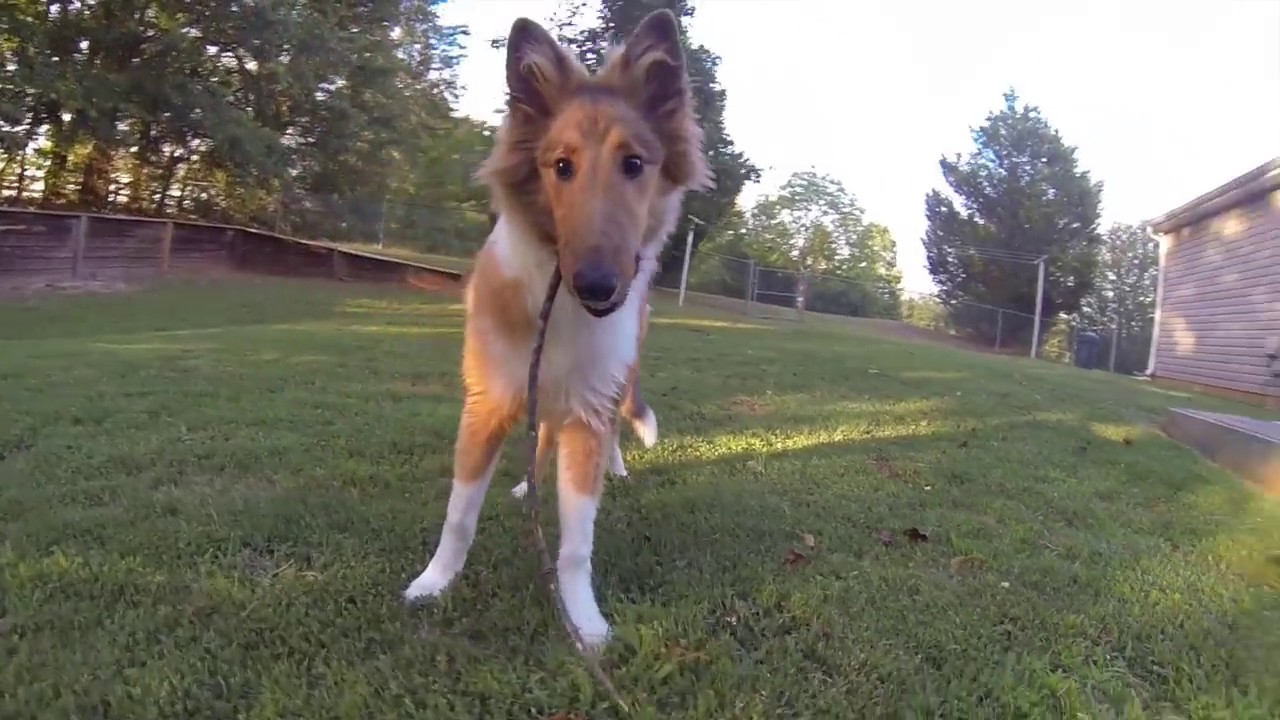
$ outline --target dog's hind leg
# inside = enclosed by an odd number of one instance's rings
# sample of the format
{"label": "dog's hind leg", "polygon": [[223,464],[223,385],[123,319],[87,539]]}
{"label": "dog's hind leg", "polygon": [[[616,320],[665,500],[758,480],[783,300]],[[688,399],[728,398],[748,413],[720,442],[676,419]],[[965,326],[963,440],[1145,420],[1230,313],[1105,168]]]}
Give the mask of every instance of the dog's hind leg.
{"label": "dog's hind leg", "polygon": [[658,421],[652,407],[648,405],[641,395],[638,384],[638,379],[633,370],[633,375],[626,392],[621,408],[623,416],[645,447],[652,447],[658,439]]}
{"label": "dog's hind leg", "polygon": [[[658,436],[658,423],[655,413],[642,396],[639,383],[639,359],[629,367],[620,408],[621,413],[645,447],[651,447],[656,443]],[[646,336],[649,317],[651,309],[647,303],[643,308],[641,318],[640,342],[643,343]]]}
{"label": "dog's hind leg", "polygon": [[495,407],[472,396],[467,399],[460,421],[454,456],[454,474],[444,522],[435,552],[424,570],[403,592],[407,601],[439,595],[462,569],[474,537],[480,512],[505,438],[515,419],[518,408]]}
{"label": "dog's hind leg", "polygon": [[611,433],[610,432],[611,445],[609,454],[608,469],[608,473],[618,478],[628,478],[628,473],[624,461],[620,445],[621,443],[621,437],[622,423],[621,418],[615,417]]}
{"label": "dog's hind leg", "polygon": [[[539,432],[535,460],[534,478],[539,488],[542,488],[551,456],[551,452],[555,445],[555,432],[547,422],[539,423]],[[528,491],[527,477],[511,489],[510,494],[517,499],[523,499]]]}

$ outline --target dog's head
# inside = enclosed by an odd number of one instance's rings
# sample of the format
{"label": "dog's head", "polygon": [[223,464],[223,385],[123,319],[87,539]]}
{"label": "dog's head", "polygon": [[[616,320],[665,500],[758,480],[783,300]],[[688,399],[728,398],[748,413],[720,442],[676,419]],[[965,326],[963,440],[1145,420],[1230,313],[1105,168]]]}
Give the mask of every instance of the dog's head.
{"label": "dog's head", "polygon": [[614,48],[601,71],[592,76],[537,23],[522,17],[513,23],[507,43],[506,78],[508,89],[507,111],[493,151],[478,174],[489,184],[499,211],[516,217],[538,240],[554,247],[569,290],[589,313],[600,318],[616,310],[627,296],[643,256],[651,260],[674,228],[684,192],[713,186],[703,149],[703,135],[696,118],[676,18],[669,10],[657,10],[646,17],[621,47]]}

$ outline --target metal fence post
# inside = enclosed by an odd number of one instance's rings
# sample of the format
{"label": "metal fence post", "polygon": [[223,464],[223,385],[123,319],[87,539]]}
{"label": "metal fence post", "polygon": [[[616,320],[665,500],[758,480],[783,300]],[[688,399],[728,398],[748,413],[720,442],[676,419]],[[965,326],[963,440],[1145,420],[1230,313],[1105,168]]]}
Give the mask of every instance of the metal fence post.
{"label": "metal fence post", "polygon": [[757,266],[755,260],[747,260],[747,280],[745,284],[744,303],[744,315],[750,316],[754,296]]}
{"label": "metal fence post", "polygon": [[801,321],[805,320],[805,305],[807,301],[809,278],[809,273],[807,269],[803,269],[797,275],[796,298],[795,306],[797,313],[797,319]]}
{"label": "metal fence post", "polygon": [[1108,367],[1109,372],[1115,373],[1118,345],[1121,337],[1118,319],[1112,329]]}
{"label": "metal fence post", "polygon": [[999,351],[1001,347],[1002,333],[1003,309],[998,309],[997,324],[995,344],[995,350]]}

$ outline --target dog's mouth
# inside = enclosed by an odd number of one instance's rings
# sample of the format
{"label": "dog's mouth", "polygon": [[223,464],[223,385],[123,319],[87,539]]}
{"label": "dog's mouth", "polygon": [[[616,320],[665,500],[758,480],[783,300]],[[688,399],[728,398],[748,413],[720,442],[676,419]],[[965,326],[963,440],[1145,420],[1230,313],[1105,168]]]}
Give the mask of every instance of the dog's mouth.
{"label": "dog's mouth", "polygon": [[614,312],[622,305],[622,301],[618,301],[603,303],[595,303],[584,301],[579,301],[583,308],[591,315],[596,318],[603,318],[609,316]]}

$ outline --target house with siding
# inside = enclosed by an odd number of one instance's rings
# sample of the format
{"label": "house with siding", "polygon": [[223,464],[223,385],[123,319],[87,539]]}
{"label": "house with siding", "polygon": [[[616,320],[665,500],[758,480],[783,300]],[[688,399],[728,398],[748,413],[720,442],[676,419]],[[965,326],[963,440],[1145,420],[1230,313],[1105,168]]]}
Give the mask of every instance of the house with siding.
{"label": "house with siding", "polygon": [[1147,223],[1150,232],[1159,242],[1159,268],[1153,336],[1147,373],[1155,382],[1234,397],[1280,410],[1280,157],[1275,158],[1227,183]]}

